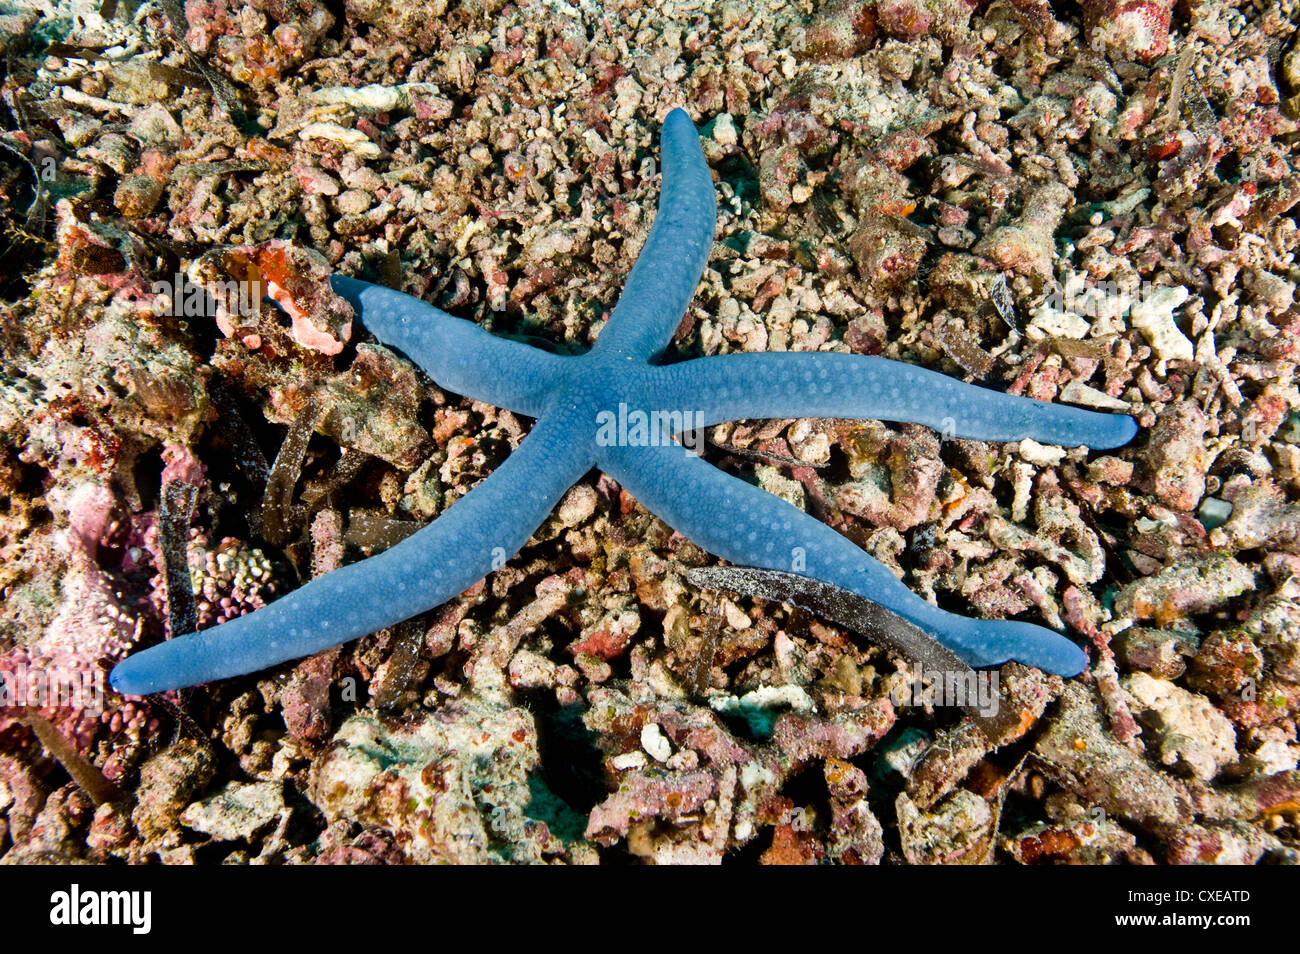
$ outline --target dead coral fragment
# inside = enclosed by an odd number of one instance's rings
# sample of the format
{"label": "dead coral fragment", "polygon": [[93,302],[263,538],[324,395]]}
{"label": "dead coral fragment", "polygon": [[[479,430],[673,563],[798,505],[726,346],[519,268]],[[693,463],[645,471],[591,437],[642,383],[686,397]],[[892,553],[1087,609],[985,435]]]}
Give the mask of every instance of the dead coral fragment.
{"label": "dead coral fragment", "polygon": [[831,817],[830,823],[831,829],[827,842],[827,853],[832,859],[843,862],[862,864],[878,864],[884,855],[883,833],[881,825],[869,807],[867,799],[869,788],[865,771],[847,762],[834,757],[825,761],[823,772],[830,795]]}
{"label": "dead coral fragment", "polygon": [[1047,733],[1036,743],[1035,752],[1045,763],[1047,773],[1086,804],[1099,806],[1107,813],[1130,819],[1147,828],[1188,824],[1194,816],[1193,800],[1185,787],[1174,778],[1151,767],[1144,758],[1115,740],[1105,727],[1098,697],[1093,689],[1075,681],[1065,686],[1060,710]]}
{"label": "dead coral fragment", "polygon": [[216,761],[210,750],[193,742],[181,742],[171,746],[149,760],[141,770],[140,783],[136,793],[136,805],[132,813],[132,820],[149,847],[162,848],[178,845],[182,834],[176,826],[183,811],[192,798],[209,784],[216,772]]}
{"label": "dead coral fragment", "polygon": [[1130,314],[1130,324],[1143,334],[1158,357],[1165,359],[1176,359],[1191,361],[1194,356],[1194,346],[1177,325],[1173,312],[1189,298],[1188,290],[1182,286],[1158,288],[1133,305]]}
{"label": "dead coral fragment", "polygon": [[1157,420],[1146,449],[1143,454],[1151,488],[1160,500],[1176,510],[1192,511],[1205,493],[1205,478],[1211,462],[1205,443],[1205,435],[1209,425],[1205,414],[1195,402],[1179,401],[1166,407]]}
{"label": "dead coral fragment", "polygon": [[181,813],[180,820],[185,826],[210,836],[214,841],[252,841],[257,834],[284,817],[287,812],[283,795],[283,784],[277,780],[251,783],[232,782],[211,796],[192,803]]}
{"label": "dead coral fragment", "polygon": [[1048,278],[1052,277],[1055,254],[1054,236],[1067,207],[1073,203],[1073,194],[1061,183],[1050,183],[1040,187],[1028,197],[1023,213],[1016,224],[998,227],[984,236],[974,247],[974,252],[990,259],[1002,268],[1012,270],[1024,275]]}
{"label": "dead coral fragment", "polygon": [[812,59],[829,61],[843,59],[863,53],[869,48],[876,34],[876,5],[874,0],[831,0],[820,7],[807,27],[801,40],[796,42],[795,49]]}
{"label": "dead coral fragment", "polygon": [[[1032,534],[995,515],[989,519],[989,538],[1001,548],[1014,552],[1033,552],[1060,566],[1070,581],[1081,586],[1101,579],[1105,570],[1105,553],[1097,536],[1080,517],[1076,506],[1059,495],[1054,496],[1038,495],[1034,504],[1037,533]],[[1069,548],[1061,541],[1069,541],[1074,547]]]}
{"label": "dead coral fragment", "polygon": [[566,844],[554,836],[546,823],[534,819],[524,809],[534,798],[529,778],[539,765],[536,730],[531,715],[522,709],[473,700],[451,705],[402,726],[392,726],[368,715],[353,716],[340,727],[329,750],[312,764],[310,797],[330,821],[347,820],[392,832],[410,863],[449,863],[537,862],[566,853]]}
{"label": "dead coral fragment", "polygon": [[1112,644],[1119,659],[1127,669],[1144,671],[1162,679],[1176,679],[1187,670],[1187,657],[1196,655],[1196,640],[1178,632],[1133,626],[1114,637]]}
{"label": "dead coral fragment", "polygon": [[1210,701],[1164,680],[1157,679],[1145,673],[1136,673],[1122,679],[1122,683],[1134,705],[1138,719],[1149,726],[1155,734],[1153,741],[1162,764],[1187,771],[1206,782],[1212,779],[1226,766],[1237,761],[1236,736],[1230,722]]}
{"label": "dead coral fragment", "polygon": [[993,813],[987,801],[970,791],[959,790],[932,812],[921,812],[906,794],[900,794],[896,803],[903,854],[910,864],[981,864],[990,849],[994,823]]}
{"label": "dead coral fragment", "polygon": [[1225,486],[1224,496],[1229,497],[1232,504],[1232,515],[1224,525],[1214,532],[1213,543],[1239,549],[1268,548],[1294,554],[1300,552],[1300,506],[1286,502],[1285,496],[1275,482],[1265,477],[1253,483],[1231,482]]}
{"label": "dead coral fragment", "polygon": [[[770,742],[755,744],[738,741],[712,711],[686,703],[638,704],[615,690],[600,688],[589,693],[590,708],[583,721],[598,734],[608,753],[607,769],[618,789],[591,811],[586,836],[609,846],[624,838],[631,850],[662,863],[675,861],[718,862],[727,849],[749,843],[764,824],[800,827],[792,821],[793,804],[778,794],[785,781],[802,766],[819,759],[849,759],[865,752],[893,726],[893,710],[887,701],[827,718],[788,711],[775,719]],[[844,814],[838,851],[857,850],[871,857],[871,822],[862,813],[854,781],[844,775],[838,797]],[[665,755],[660,738],[674,751],[662,766],[646,757],[642,738],[650,724],[657,727],[648,734]],[[809,848],[798,837],[786,848]],[[778,830],[777,837],[789,841],[795,833]],[[806,813],[796,812],[793,817],[808,820]]]}
{"label": "dead coral fragment", "polygon": [[934,518],[939,506],[936,495],[945,468],[939,456],[939,441],[931,429],[902,424],[897,432],[877,422],[866,422],[858,426],[849,448],[849,469],[854,480],[838,487],[835,500],[845,511],[864,518],[875,524],[903,531]]}
{"label": "dead coral fragment", "polygon": [[1216,609],[1232,599],[1255,588],[1255,573],[1232,557],[1220,554],[1212,554],[1202,558],[1168,567],[1154,576],[1135,581],[1121,589],[1115,601],[1115,615],[1138,620],[1153,619],[1162,626],[1191,614],[1202,613]]}
{"label": "dead coral fragment", "polygon": [[1169,841],[1167,860],[1172,864],[1252,865],[1258,863],[1267,853],[1284,848],[1280,842],[1257,827],[1241,822],[1227,822],[1213,825],[1192,825],[1174,834]]}
{"label": "dead coral fragment", "polygon": [[[270,336],[262,325],[263,297],[269,297],[289,315],[294,340],[301,346],[332,356],[338,354],[351,336],[353,311],[348,303],[333,292],[328,280],[332,270],[320,253],[277,240],[255,246],[243,246],[211,253],[195,265],[195,279],[212,293],[217,306],[216,320],[223,335],[243,341],[246,346],[256,351]],[[230,281],[236,283],[237,294],[229,294]],[[242,303],[240,308],[231,307],[234,302]]]}

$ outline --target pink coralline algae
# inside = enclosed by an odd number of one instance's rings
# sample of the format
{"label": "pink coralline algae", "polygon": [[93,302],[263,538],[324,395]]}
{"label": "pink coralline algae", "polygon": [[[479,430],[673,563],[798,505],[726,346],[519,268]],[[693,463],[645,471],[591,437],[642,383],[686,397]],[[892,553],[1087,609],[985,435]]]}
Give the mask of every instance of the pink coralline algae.
{"label": "pink coralline algae", "polygon": [[877,21],[882,32],[900,39],[914,39],[934,33],[946,42],[953,42],[964,30],[972,12],[977,5],[976,0],[879,0],[876,5]]}
{"label": "pink coralline algae", "polygon": [[870,48],[873,40],[880,34],[904,40],[914,40],[929,34],[937,35],[947,42],[953,42],[961,36],[977,3],[973,0],[830,0],[819,7],[796,48],[815,59],[828,60],[842,59],[857,55]]}
{"label": "pink coralline algae", "polygon": [[107,667],[127,654],[140,638],[144,619],[128,605],[115,581],[98,565],[99,546],[118,534],[113,495],[104,487],[88,483],[75,492],[68,504],[69,529],[62,536],[62,553],[68,564],[62,583],[62,600],[54,618],[43,634],[32,643],[14,648],[0,658],[0,673],[7,692],[17,692],[21,698],[7,699],[0,713],[0,735],[13,731],[17,725],[7,706],[37,701],[29,697],[35,689],[68,686],[68,696],[42,699],[37,709],[84,754],[89,753],[103,732],[142,731],[154,723],[146,705],[134,702],[111,704],[105,678]]}
{"label": "pink coralline algae", "polygon": [[313,53],[336,20],[325,5],[311,0],[254,0],[248,3],[230,3],[225,0],[186,0],[185,15],[188,25],[186,40],[195,52],[209,54],[226,69],[233,80],[259,87],[270,86]]}
{"label": "pink coralline algae", "polygon": [[1163,55],[1168,49],[1170,24],[1174,4],[1172,0],[1086,0],[1083,4],[1085,28],[1089,42],[1094,50],[1108,52],[1123,59],[1149,61]]}

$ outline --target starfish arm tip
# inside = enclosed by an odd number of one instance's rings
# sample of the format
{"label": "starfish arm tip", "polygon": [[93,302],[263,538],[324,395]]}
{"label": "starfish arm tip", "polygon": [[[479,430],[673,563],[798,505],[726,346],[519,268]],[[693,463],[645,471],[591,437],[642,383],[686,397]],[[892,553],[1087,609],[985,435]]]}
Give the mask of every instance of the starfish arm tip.
{"label": "starfish arm tip", "polygon": [[592,352],[635,357],[649,361],[669,344],[698,288],[716,231],[716,191],[695,124],[684,110],[678,108],[669,113],[662,126],[660,144],[663,183],[657,212],[650,232],[634,264],[615,309]]}
{"label": "starfish arm tip", "polygon": [[1010,418],[1015,435],[1008,433],[1003,439],[1017,440],[1028,436],[1042,442],[1072,447],[1083,446],[1096,450],[1119,448],[1131,442],[1140,430],[1137,421],[1129,415],[1093,411],[1071,405],[1034,401],[1026,408],[1022,403],[1013,406],[1024,408],[1018,417]]}
{"label": "starfish arm tip", "polygon": [[973,667],[997,666],[1012,660],[1067,678],[1079,675],[1087,666],[1087,656],[1079,646],[1063,635],[1039,625],[1019,620],[968,620],[970,631],[955,643],[949,634],[940,634],[940,641],[959,654]]}
{"label": "starfish arm tip", "polygon": [[455,317],[422,300],[395,290],[337,273],[330,278],[332,290],[352,306],[361,324],[383,344],[403,353],[441,387],[531,416],[539,416],[547,394],[563,376],[564,359],[523,344],[493,335],[471,321]]}
{"label": "starfish arm tip", "polygon": [[690,131],[692,135],[696,135],[696,128],[688,113],[681,107],[676,107],[669,112],[663,122],[661,135],[666,136]]}
{"label": "starfish arm tip", "polygon": [[1121,414],[1107,414],[1094,416],[1081,428],[1078,443],[1094,449],[1115,449],[1126,445],[1134,439],[1140,429],[1134,417]]}
{"label": "starfish arm tip", "polygon": [[1135,438],[1140,429],[1139,425],[1133,417],[1125,415],[1116,415],[1122,419],[1117,422],[1117,442],[1114,446],[1116,447],[1125,446]]}
{"label": "starfish arm tip", "polygon": [[118,663],[109,673],[109,684],[115,691],[124,696],[143,696],[173,688],[163,672],[159,671],[153,655],[146,651],[131,656]]}

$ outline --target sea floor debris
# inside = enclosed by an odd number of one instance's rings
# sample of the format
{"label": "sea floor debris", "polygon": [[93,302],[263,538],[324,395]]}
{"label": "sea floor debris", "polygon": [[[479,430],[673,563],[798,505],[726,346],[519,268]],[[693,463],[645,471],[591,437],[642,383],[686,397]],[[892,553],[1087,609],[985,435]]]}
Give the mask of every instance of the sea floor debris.
{"label": "sea floor debris", "polygon": [[[117,5],[51,0],[0,9],[0,231],[0,855],[6,863],[114,859],[137,863],[659,862],[844,863],[1293,863],[1299,858],[1300,394],[1296,387],[1298,9],[1289,2],[1105,4],[878,2],[612,4],[457,0],[407,3]],[[594,344],[655,211],[658,126],[675,106],[696,117],[719,197],[719,228],[704,278],[671,346],[683,359],[762,350],[875,354],[1038,399],[1134,415],[1145,430],[1131,446],[1107,451],[964,440],[910,426],[835,420],[733,422],[706,430],[705,456],[844,532],[925,598],[955,612],[1062,627],[1088,646],[1089,670],[1069,680],[1010,663],[994,671],[995,716],[952,703],[943,671],[819,613],[690,581],[717,562],[648,513],[614,480],[594,473],[572,488],[518,556],[433,613],[279,670],[127,704],[101,678],[116,660],[170,635],[177,614],[227,620],[333,568],[393,545],[459,500],[520,444],[530,421],[433,387],[401,356],[363,340],[320,290],[328,273],[367,274],[501,334],[573,354]]]}

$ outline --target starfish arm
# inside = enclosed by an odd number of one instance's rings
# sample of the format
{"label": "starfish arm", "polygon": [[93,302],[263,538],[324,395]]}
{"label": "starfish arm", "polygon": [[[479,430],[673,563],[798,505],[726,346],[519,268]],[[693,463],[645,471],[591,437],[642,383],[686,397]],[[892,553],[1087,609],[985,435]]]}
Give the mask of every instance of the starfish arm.
{"label": "starfish arm", "polygon": [[629,275],[621,297],[592,352],[648,359],[662,351],[670,342],[698,286],[712,243],[716,225],[716,202],[714,185],[700,146],[698,132],[688,116],[681,108],[673,110],[664,121],[661,137],[663,183],[658,208],[651,232]]}
{"label": "starfish arm", "polygon": [[350,277],[336,275],[331,277],[332,288],[353,306],[362,324],[384,344],[399,350],[419,366],[442,388],[532,417],[540,417],[547,396],[562,373],[565,358],[495,336],[467,320],[457,318],[414,297]]}
{"label": "starfish arm", "polygon": [[1128,415],[1100,413],[1016,396],[965,383],[933,371],[882,358],[834,353],[785,352],[737,354],[704,358],[651,369],[649,400],[654,407],[699,411],[698,427],[736,419],[802,417],[861,418],[922,423],[952,437],[1004,441],[1028,438],[1047,444],[1109,448],[1125,445],[1138,432],[1136,422]]}
{"label": "starfish arm", "polygon": [[838,532],[775,496],[723,472],[675,445],[609,448],[602,455],[600,466],[667,524],[713,554],[736,564],[792,572],[842,587],[879,604],[921,627],[972,666],[990,666],[1014,659],[1066,677],[1080,673],[1087,662],[1081,650],[1067,638],[1043,627],[1016,621],[975,620],[948,613],[918,597],[881,564]]}
{"label": "starfish arm", "polygon": [[512,455],[495,472],[425,528],[385,552],[320,577],[267,607],[204,631],[183,635],[129,657],[111,671],[111,684],[122,694],[143,695],[248,673],[327,649],[403,620],[445,602],[488,574],[521,548],[569,487],[593,465],[593,455],[568,420],[550,418],[540,421]]}

